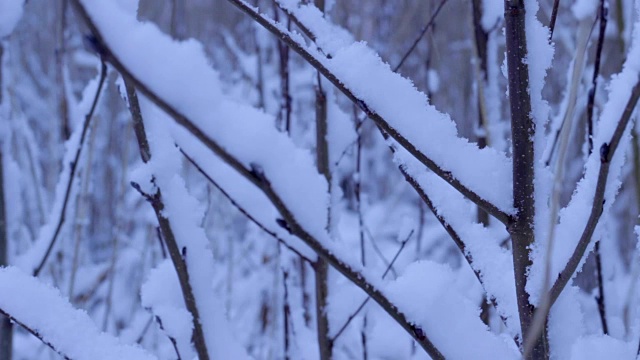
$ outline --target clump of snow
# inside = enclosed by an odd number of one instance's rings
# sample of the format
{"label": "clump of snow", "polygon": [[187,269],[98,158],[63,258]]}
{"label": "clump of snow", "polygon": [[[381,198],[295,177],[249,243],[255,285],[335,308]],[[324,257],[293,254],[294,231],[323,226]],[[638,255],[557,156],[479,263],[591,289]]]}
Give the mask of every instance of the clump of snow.
{"label": "clump of snow", "polygon": [[84,311],[76,309],[65,299],[61,295],[57,289],[39,282],[36,278],[32,277],[13,267],[0,268],[0,310],[12,316],[18,321],[35,331],[47,342],[51,344],[61,353],[73,359],[84,360],[151,360],[156,358],[138,346],[120,344],[119,340],[108,334],[102,333]]}
{"label": "clump of snow", "polygon": [[0,3],[0,38],[7,36],[12,32],[17,24],[21,17],[23,12],[23,8],[24,0],[2,0]]}
{"label": "clump of snow", "polygon": [[579,20],[582,20],[588,17],[591,18],[595,12],[597,8],[599,1],[597,0],[576,0],[571,7],[572,12],[575,18]]}
{"label": "clump of snow", "polygon": [[[400,308],[404,309],[411,319],[416,319],[417,323],[446,358],[457,359],[483,358],[508,359],[519,359],[520,355],[512,340],[493,334],[479,318],[479,304],[473,302],[465,296],[467,289],[460,285],[455,272],[446,266],[426,261],[422,261],[411,264],[407,267],[404,274],[395,281],[390,283],[385,290],[391,300]],[[464,346],[460,346],[460,339],[464,339]]]}
{"label": "clump of snow", "polygon": [[504,11],[504,6],[503,2],[494,0],[482,0],[482,10],[483,10],[481,22],[483,29],[488,32],[493,28],[500,22],[503,17]]}

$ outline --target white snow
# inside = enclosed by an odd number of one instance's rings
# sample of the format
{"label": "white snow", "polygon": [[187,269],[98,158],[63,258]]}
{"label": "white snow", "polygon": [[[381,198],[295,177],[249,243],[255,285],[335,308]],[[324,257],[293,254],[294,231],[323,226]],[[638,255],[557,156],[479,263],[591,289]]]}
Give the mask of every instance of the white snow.
{"label": "white snow", "polygon": [[2,0],[0,3],[0,38],[7,36],[13,31],[22,16],[24,0]]}
{"label": "white snow", "polygon": [[[504,153],[490,148],[479,149],[476,144],[458,136],[456,125],[448,115],[440,112],[429,103],[425,94],[417,90],[411,81],[394,72],[365,42],[353,42],[349,36],[345,36],[341,39],[335,39],[341,32],[340,28],[331,24],[317,12],[307,10],[307,6],[295,7],[291,1],[278,1],[310,29],[317,29],[316,42],[324,53],[332,55],[330,59],[310,47],[307,51],[335,75],[356,97],[364,102],[368,108],[382,117],[403,137],[413,144],[417,151],[425,155],[443,169],[449,171],[464,185],[505,212],[513,214],[512,193],[505,187],[497,187],[492,184],[512,184],[511,162]],[[330,45],[328,49],[321,48],[326,44]],[[293,35],[294,41],[300,37]]]}
{"label": "white snow", "polygon": [[61,353],[73,359],[84,360],[118,360],[122,359],[139,360],[151,360],[156,358],[139,347],[121,344],[119,340],[108,334],[100,332],[93,322],[85,312],[81,310],[74,309],[70,303],[62,297],[58,290],[42,283],[14,267],[0,268],[0,309],[14,317],[18,321],[35,331],[47,342],[51,344]]}

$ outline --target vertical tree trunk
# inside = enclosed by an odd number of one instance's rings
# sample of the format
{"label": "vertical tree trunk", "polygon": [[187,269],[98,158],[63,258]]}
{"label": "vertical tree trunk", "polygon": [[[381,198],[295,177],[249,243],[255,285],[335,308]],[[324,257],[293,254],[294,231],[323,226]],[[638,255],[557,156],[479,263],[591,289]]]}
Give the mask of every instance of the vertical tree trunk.
{"label": "vertical tree trunk", "polygon": [[[530,247],[534,241],[534,223],[535,207],[534,184],[534,141],[535,125],[531,115],[531,102],[529,94],[529,80],[528,67],[525,61],[527,53],[524,0],[505,0],[505,21],[509,94],[511,117],[513,172],[513,190],[514,206],[517,210],[517,215],[513,220],[508,229],[512,239],[512,245],[517,301],[521,325],[522,339],[526,339],[531,325],[535,308],[529,301],[529,297],[526,290],[527,280],[527,268],[531,265],[530,254]],[[531,355],[531,359],[544,359],[548,357],[546,349],[544,331],[536,341]]]}
{"label": "vertical tree trunk", "polygon": [[[3,148],[5,139],[0,139],[0,266],[4,266],[8,265],[8,235],[4,186],[5,185],[4,178]],[[13,336],[12,325],[8,317],[0,317],[0,359],[12,360],[12,340]],[[3,88],[4,52],[4,45],[0,43],[0,105],[4,100]]]}
{"label": "vertical tree trunk", "polygon": [[[329,323],[326,311],[328,292],[328,273],[329,267],[326,261],[319,257],[315,267],[317,332],[320,357],[321,360],[327,360],[332,359],[332,349],[333,345],[329,337]],[[329,187],[329,193],[331,193],[331,175],[327,137],[328,122],[327,115],[327,99],[326,94],[323,89],[320,76],[318,74],[316,92],[316,140],[317,161],[318,171],[325,176]],[[316,0],[315,4],[323,13],[325,9],[325,0]],[[329,209],[327,223],[327,229],[330,230],[331,225],[331,209]]]}
{"label": "vertical tree trunk", "polygon": [[[328,335],[329,326],[326,310],[328,291],[328,272],[329,268],[327,262],[318,257],[315,267],[316,297],[316,309],[318,340],[321,360],[332,359],[332,345]],[[317,144],[316,146],[318,171],[324,175],[329,185],[329,192],[331,192],[331,173],[329,163],[329,157],[327,139],[327,99],[321,84],[321,80],[319,76],[316,91],[316,126]],[[329,209],[329,215],[327,221],[327,226],[330,230],[331,217]]]}

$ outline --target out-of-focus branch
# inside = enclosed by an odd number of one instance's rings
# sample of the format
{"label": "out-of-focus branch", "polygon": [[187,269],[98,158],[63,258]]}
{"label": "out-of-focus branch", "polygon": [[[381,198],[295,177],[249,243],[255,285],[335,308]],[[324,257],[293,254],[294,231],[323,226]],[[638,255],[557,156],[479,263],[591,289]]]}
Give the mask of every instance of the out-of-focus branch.
{"label": "out-of-focus branch", "polygon": [[59,214],[53,214],[58,217],[58,219],[54,233],[48,244],[45,254],[33,272],[34,277],[38,275],[44,266],[56,242],[66,217],[66,210],[69,200],[79,160],[84,146],[86,134],[87,134],[91,120],[97,107],[98,101],[103,88],[107,73],[107,67],[103,60],[101,66],[99,83],[90,109],[85,117],[80,138],[73,161],[69,165],[69,175],[67,184],[65,190],[63,203]]}

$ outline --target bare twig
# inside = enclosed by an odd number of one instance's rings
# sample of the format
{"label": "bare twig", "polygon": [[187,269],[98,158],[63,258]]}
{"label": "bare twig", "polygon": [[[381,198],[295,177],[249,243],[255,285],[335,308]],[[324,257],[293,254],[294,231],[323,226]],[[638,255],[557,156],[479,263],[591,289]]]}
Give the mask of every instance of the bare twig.
{"label": "bare twig", "polygon": [[163,325],[162,321],[160,317],[156,315],[155,318],[156,322],[161,330],[166,334],[172,345],[177,357],[177,360],[181,360],[182,359],[178,348],[176,339],[168,334],[165,329]]}
{"label": "bare twig", "polygon": [[263,224],[254,217],[231,197],[230,194],[223,189],[197,162],[182,149],[179,150],[183,155],[196,169],[204,177],[242,214],[264,232],[271,236],[288,249],[299,256],[304,261],[312,265],[313,266],[314,262],[286,242],[274,232],[270,230]]}
{"label": "bare twig", "polygon": [[603,333],[608,336],[608,326],[606,314],[605,297],[603,280],[602,271],[602,263],[600,251],[600,239],[595,244],[595,248],[594,252],[596,257],[595,259],[596,263],[596,277],[598,286],[598,290],[599,294],[596,296],[596,300],[598,307],[598,311],[600,316]]}
{"label": "bare twig", "polygon": [[599,19],[600,23],[598,40],[595,57],[591,89],[588,95],[587,115],[588,137],[588,153],[591,154],[593,147],[593,116],[596,92],[601,60],[601,56],[604,42],[606,29],[608,18],[608,1],[600,0]]}
{"label": "bare twig", "polygon": [[105,62],[101,58],[101,66],[99,83],[90,109],[85,117],[80,138],[73,161],[69,165],[69,176],[64,195],[63,203],[59,214],[57,214],[58,219],[54,233],[48,245],[46,252],[33,272],[34,277],[38,275],[44,266],[55,244],[66,217],[66,210],[69,200],[74,181],[76,171],[78,167],[78,163],[83,149],[86,135],[91,120],[97,107],[98,101],[103,88],[107,73],[107,68]]}
{"label": "bare twig", "polygon": [[558,14],[560,0],[554,0],[549,26],[549,40],[553,39],[553,35],[557,18],[557,14]]}
{"label": "bare twig", "polygon": [[[370,296],[365,299],[353,313],[349,316],[345,322],[331,339],[331,342],[334,343],[344,331],[348,326],[351,322],[359,313],[365,306],[371,298]],[[405,246],[410,239],[414,232],[414,230],[411,230],[406,239],[402,242],[400,247],[387,267],[382,275],[382,279],[384,279],[393,266],[393,265],[405,247]]]}
{"label": "bare twig", "polygon": [[426,24],[420,31],[418,35],[394,69],[394,72],[396,72],[402,67],[404,63],[408,58],[417,46],[421,40],[430,28],[434,26],[435,20],[443,7],[446,4],[447,0],[441,0],[441,1],[431,16],[429,20]]}

